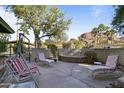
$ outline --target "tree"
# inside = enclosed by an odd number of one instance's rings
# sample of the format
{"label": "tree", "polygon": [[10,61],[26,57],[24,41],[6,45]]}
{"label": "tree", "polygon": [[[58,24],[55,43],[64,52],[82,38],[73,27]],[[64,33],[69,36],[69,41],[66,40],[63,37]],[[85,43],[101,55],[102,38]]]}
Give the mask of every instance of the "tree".
{"label": "tree", "polygon": [[111,45],[112,43],[114,40],[113,41],[115,34],[115,30],[110,28],[110,27],[107,26],[103,24],[101,24],[99,25],[98,26],[93,28],[91,31],[92,32],[89,32],[81,34],[82,35],[78,38],[82,41],[85,42],[86,47],[90,48],[91,47],[99,48],[100,47],[105,47],[106,43],[108,46],[108,42],[111,41]]}
{"label": "tree", "polygon": [[62,48],[66,49],[70,49],[71,47],[71,43],[69,42],[65,42],[62,44]]}
{"label": "tree", "polygon": [[112,45],[112,43],[114,38],[113,37],[115,33],[115,30],[113,29],[111,29],[107,31],[103,34],[107,36],[107,46],[109,43],[110,40]]}
{"label": "tree", "polygon": [[107,32],[109,29],[109,27],[104,25],[105,24],[102,24],[98,25],[98,27],[93,28],[92,32],[91,30],[92,34],[94,34],[94,36],[96,40],[95,39],[96,43],[95,41],[95,46],[97,46],[101,43],[99,42],[102,42],[102,39],[101,39],[103,35],[103,33]]}
{"label": "tree", "polygon": [[115,13],[111,24],[113,25],[114,29],[116,29],[118,33],[119,31],[120,34],[124,34],[124,6],[123,5],[119,5],[114,7],[115,9]]}
{"label": "tree", "polygon": [[6,42],[9,40],[10,36],[11,35],[7,34],[0,33],[0,52],[2,52],[6,51],[6,47],[7,48]]}
{"label": "tree", "polygon": [[47,48],[47,46],[45,42],[41,41],[40,45],[41,43],[40,48]]}
{"label": "tree", "polygon": [[89,48],[92,47],[93,47],[94,40],[94,36],[91,32],[88,32],[86,33],[81,34],[80,38],[79,36],[79,40],[83,42],[84,45],[85,43],[85,47]]}
{"label": "tree", "polygon": [[32,6],[20,6],[14,5],[16,6],[10,6],[10,11],[14,12],[15,16],[21,21],[17,24],[20,24],[20,30],[27,34],[29,34],[29,31],[32,30],[33,30],[35,38],[35,47],[38,47],[38,43],[42,42],[40,40],[40,39],[45,37],[52,38],[61,38],[65,35],[65,31],[68,30],[69,26],[71,22],[71,19],[67,19],[66,21],[64,13],[59,10],[59,9],[55,7],[41,6],[36,5],[34,6],[30,5]]}
{"label": "tree", "polygon": [[73,39],[69,39],[71,40],[63,44],[63,47],[66,48],[79,49],[83,48],[85,46],[83,42],[81,40]]}
{"label": "tree", "polygon": [[84,44],[83,42],[79,40],[75,40],[74,43],[74,48],[77,49],[81,49],[86,46]]}

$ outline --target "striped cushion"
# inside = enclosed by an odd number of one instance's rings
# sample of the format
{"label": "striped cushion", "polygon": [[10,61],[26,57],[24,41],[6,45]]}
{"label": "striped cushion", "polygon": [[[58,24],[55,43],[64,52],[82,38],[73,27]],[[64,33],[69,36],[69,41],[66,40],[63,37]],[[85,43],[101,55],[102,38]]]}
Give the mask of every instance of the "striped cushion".
{"label": "striped cushion", "polygon": [[[15,60],[15,67],[16,67],[18,72],[22,72],[28,74],[29,74],[28,68],[27,67],[22,64],[24,64],[22,59],[18,58]],[[29,68],[32,73],[36,73],[37,69],[38,68],[34,65],[33,65]]]}
{"label": "striped cushion", "polygon": [[22,63],[22,60],[18,58],[15,60],[15,62],[19,72],[23,72],[25,69]]}
{"label": "striped cushion", "polygon": [[23,77],[28,75],[29,74],[31,73],[29,72],[36,73],[37,73],[38,69],[37,66],[33,65],[29,68],[30,70],[30,72],[23,62],[23,60],[19,58],[17,58],[13,60],[9,59],[8,58],[5,62],[9,65],[13,72],[14,71],[13,73],[16,75],[19,74]]}
{"label": "striped cushion", "polygon": [[16,62],[12,62],[14,61],[9,59],[7,60],[6,61],[6,62],[10,67],[12,70],[13,72],[14,70],[14,74],[18,74],[18,68],[16,64],[14,63]]}

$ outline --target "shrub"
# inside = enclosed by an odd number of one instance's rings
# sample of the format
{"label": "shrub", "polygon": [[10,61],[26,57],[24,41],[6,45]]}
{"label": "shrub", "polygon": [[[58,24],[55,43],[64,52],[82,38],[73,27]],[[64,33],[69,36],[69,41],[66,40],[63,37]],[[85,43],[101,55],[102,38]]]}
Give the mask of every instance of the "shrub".
{"label": "shrub", "polygon": [[5,42],[0,41],[0,52],[5,52],[7,48],[7,47],[5,43]]}
{"label": "shrub", "polygon": [[48,47],[48,50],[49,48],[51,52],[53,56],[53,57],[57,57],[58,50],[57,46],[53,44],[50,44],[46,47]]}
{"label": "shrub", "polygon": [[10,36],[11,35],[7,34],[0,33],[0,52],[4,52],[8,49],[7,48],[6,42],[9,40]]}
{"label": "shrub", "polygon": [[63,43],[62,47],[67,49],[71,48],[71,43],[69,42],[65,42],[67,43]]}
{"label": "shrub", "polygon": [[84,54],[84,55],[86,59],[85,58],[84,63],[93,64],[95,60],[96,62],[97,60],[97,54],[93,51],[86,51]]}

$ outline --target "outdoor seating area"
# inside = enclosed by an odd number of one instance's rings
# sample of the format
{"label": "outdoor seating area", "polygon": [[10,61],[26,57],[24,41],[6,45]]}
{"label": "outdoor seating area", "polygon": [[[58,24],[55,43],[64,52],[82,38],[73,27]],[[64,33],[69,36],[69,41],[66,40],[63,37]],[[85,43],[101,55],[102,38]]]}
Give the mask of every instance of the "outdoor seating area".
{"label": "outdoor seating area", "polygon": [[[49,50],[39,49],[32,49],[32,55],[31,53],[33,59],[30,60],[30,62],[24,58],[20,51],[17,52],[20,53],[20,57],[18,56],[19,54],[14,55],[10,57],[5,58],[2,63],[0,67],[1,71],[0,80],[0,87],[3,88],[3,87],[10,88],[57,88],[96,88],[115,87],[123,87],[123,79],[124,73],[122,69],[118,68],[118,63],[122,63],[120,62],[119,62],[122,55],[120,54],[112,53],[112,52],[103,60],[107,60],[104,62],[100,62],[100,59],[97,57],[98,58],[96,62],[94,60],[94,64],[91,64],[83,62],[85,59],[80,56],[69,56],[71,57],[65,56],[66,57],[70,58],[68,59],[64,59],[63,57],[59,58],[59,56],[56,62],[53,58],[49,59],[45,55],[49,56],[50,51]],[[83,53],[81,54],[90,53],[85,50],[83,50],[79,51]],[[77,60],[78,57],[81,62],[78,62],[78,58]],[[64,52],[65,50],[61,51]],[[68,53],[65,54],[68,55]],[[91,61],[93,60],[88,60]],[[3,68],[3,72],[2,70]]]}
{"label": "outdoor seating area", "polygon": [[[101,23],[97,24],[95,22],[96,17],[91,17],[92,10],[97,10],[92,8],[94,6],[79,6],[81,7],[75,6],[56,6],[56,7],[44,5],[26,6],[15,5],[15,6],[9,5],[11,6],[1,6],[0,8],[5,14],[5,18],[0,16],[0,88],[124,88],[124,41],[123,43],[124,37],[117,34],[124,33],[118,30],[124,27],[121,19],[119,16],[123,14],[120,14],[116,17],[113,18],[113,22],[111,24],[118,29],[111,27],[104,24],[109,23],[110,25],[110,20],[105,22],[101,21]],[[85,16],[81,14],[77,15],[74,15],[79,13],[72,13],[72,14],[65,16],[65,12],[60,10],[67,9],[70,14],[73,9],[85,10]],[[15,31],[6,23],[4,19],[10,20],[8,15],[13,15],[15,22],[12,27],[18,28]],[[71,24],[73,24],[72,18],[69,19],[70,15],[74,16],[74,22],[78,21],[75,25],[80,28],[74,28],[78,31],[77,35],[72,29],[69,29]],[[113,16],[114,12],[109,13],[108,9],[114,10],[112,6],[100,6],[105,8],[108,13],[106,16],[111,17]],[[117,6],[114,13],[121,13],[117,10],[123,11],[124,6]],[[82,21],[78,18],[83,17],[88,20]],[[69,37],[66,32],[68,30],[72,30],[69,34]],[[82,24],[87,24],[86,26],[82,29]],[[93,23],[89,20],[90,18],[95,21]],[[91,23],[92,29],[88,25]],[[81,28],[84,33],[80,32],[80,31]],[[8,11],[3,10],[8,8]],[[77,25],[79,22],[81,26]],[[70,7],[70,10],[66,7]],[[8,13],[6,16],[6,11]]]}
{"label": "outdoor seating area", "polygon": [[[63,54],[60,58],[60,54],[56,60],[58,61],[55,61],[54,56],[52,59],[50,56],[50,50],[40,49],[35,49],[33,48],[31,52],[31,59],[30,61],[25,59],[24,55],[22,54],[20,50],[21,50],[20,46],[18,46],[18,50],[17,54],[10,57],[5,57],[0,67],[1,71],[0,80],[0,87],[3,88],[3,87],[10,88],[59,88],[97,88],[116,87],[123,87],[123,79],[124,73],[122,69],[118,68],[118,64],[121,63],[121,56],[124,54],[118,54],[111,51],[106,56],[107,56],[104,63],[103,61],[100,62],[101,59],[98,57],[98,53],[102,50],[95,52],[95,50],[88,50],[83,49],[77,52],[82,53],[76,56],[71,55],[71,57],[66,50],[64,50],[58,53],[62,54],[65,51],[66,51],[66,55],[64,56]],[[86,63],[86,58],[89,62]],[[101,54],[101,56],[105,56],[104,55]],[[18,44],[21,45],[21,42]],[[91,55],[95,55],[94,57]],[[92,56],[93,59],[90,58]],[[85,57],[81,56],[84,55]],[[88,60],[89,57],[90,60]]]}
{"label": "outdoor seating area", "polygon": [[[91,65],[83,63],[75,63],[71,62],[63,61],[58,60],[57,62],[52,62],[52,64],[40,65],[47,59],[40,60],[40,61],[35,63],[35,67],[34,65],[32,69],[27,70],[29,71],[25,76],[24,74],[22,78],[24,78],[28,76],[26,75],[31,75],[32,78],[32,75],[36,70],[33,70],[33,68],[35,69],[35,68],[38,69],[38,73],[41,73],[36,77],[33,76],[33,79],[28,80],[19,82],[16,82],[19,80],[19,77],[15,79],[18,80],[13,82],[13,78],[11,78],[10,77],[17,76],[19,72],[21,76],[22,72],[19,71],[22,71],[24,63],[23,62],[20,58],[6,59],[5,62],[10,69],[9,71],[12,71],[12,76],[10,74],[10,76],[8,75],[6,78],[6,80],[0,84],[0,87],[17,88],[21,87],[30,88],[38,87],[41,88],[104,88],[109,86],[113,87],[114,86],[110,84],[112,84],[116,81],[117,82],[118,80],[119,84],[115,87],[122,87],[123,83],[121,77],[123,77],[124,76],[124,72],[119,69],[115,69],[115,66],[112,70],[108,68],[108,70],[106,67],[102,69],[100,65]],[[107,59],[106,64],[113,65],[114,63],[116,67],[118,56],[119,55],[109,55]],[[93,71],[92,69],[88,69],[93,67],[88,67],[88,65],[91,66],[98,66],[98,69]],[[26,63],[28,67],[32,67],[30,66],[34,63],[32,62],[30,63]],[[111,64],[110,64],[107,62],[116,62]],[[42,53],[43,55],[45,54],[43,53]],[[8,76],[9,76],[9,78],[8,80]],[[10,62],[15,62],[13,63]],[[47,62],[46,60],[45,62]],[[24,69],[23,71],[25,71]],[[31,71],[35,71],[33,72]],[[13,60],[15,61],[12,61]]]}

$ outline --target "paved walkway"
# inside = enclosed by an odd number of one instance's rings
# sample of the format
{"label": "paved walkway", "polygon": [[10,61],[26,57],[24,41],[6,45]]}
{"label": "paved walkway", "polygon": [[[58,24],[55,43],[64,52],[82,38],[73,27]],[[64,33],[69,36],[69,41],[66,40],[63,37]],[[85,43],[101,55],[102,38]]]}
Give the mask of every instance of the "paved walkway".
{"label": "paved walkway", "polygon": [[59,63],[54,63],[49,67],[47,67],[40,64],[42,63],[38,63],[39,66],[38,66],[41,73],[41,76],[40,76],[36,79],[38,83],[41,88],[103,88],[109,84],[110,83],[114,81],[112,80],[94,80],[91,76],[91,70],[90,72],[87,68],[80,66],[76,63],[71,63],[57,62]]}

